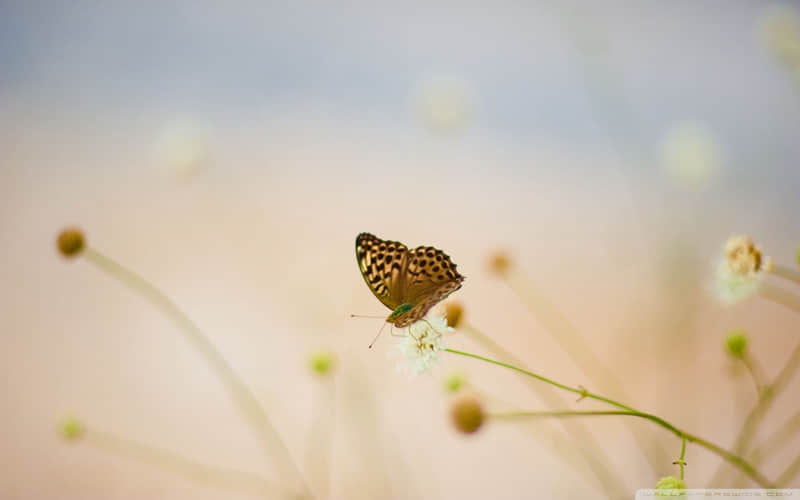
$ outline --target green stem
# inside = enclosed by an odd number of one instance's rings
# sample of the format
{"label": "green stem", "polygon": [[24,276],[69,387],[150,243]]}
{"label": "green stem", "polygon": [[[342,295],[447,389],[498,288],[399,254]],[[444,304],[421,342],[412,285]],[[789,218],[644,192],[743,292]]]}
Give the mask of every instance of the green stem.
{"label": "green stem", "polygon": [[449,348],[446,348],[445,351],[463,356],[469,357],[504,367],[532,377],[566,391],[572,392],[581,396],[581,398],[586,398],[598,400],[624,410],[635,411],[630,407],[610,399],[595,394],[590,392],[584,388],[576,388],[565,385],[548,378],[518,367],[513,365],[474,354]]}
{"label": "green stem", "polygon": [[[545,294],[540,292],[530,279],[519,270],[506,277],[506,282],[515,293],[522,298],[537,321],[542,325],[552,338],[588,377],[591,382],[606,391],[610,390],[624,399],[628,399],[624,385],[607,365],[593,353],[578,328],[548,298]],[[653,469],[658,470],[659,465],[669,459],[663,449],[650,438],[640,433],[637,428],[629,428],[630,431]]]}
{"label": "green stem", "polygon": [[565,416],[588,415],[629,415],[644,418],[658,424],[680,437],[697,444],[713,452],[741,469],[750,477],[763,487],[771,487],[771,482],[741,457],[697,436],[681,430],[658,416],[641,412],[616,401],[592,393],[585,389],[572,388],[548,378],[518,367],[470,353],[448,348],[445,351],[455,354],[476,359],[507,368],[545,382],[563,390],[579,394],[584,398],[595,399],[624,410],[594,411],[561,410],[538,412],[513,412],[505,415],[511,415],[517,413],[521,416]]}
{"label": "green stem", "polygon": [[282,476],[294,476],[300,484],[305,495],[309,498],[313,496],[302,474],[292,458],[286,446],[273,426],[266,412],[257,399],[228,362],[200,328],[168,297],[146,279],[92,248],[86,248],[85,256],[88,261],[140,294],[172,321],[204,358],[228,390],[232,398],[246,417],[259,438],[265,454],[270,457],[276,452],[279,456],[279,462],[284,470]]}
{"label": "green stem", "polygon": [[791,268],[775,264],[770,272],[775,275],[791,281],[797,284],[800,284],[800,272]]}
{"label": "green stem", "polygon": [[191,480],[211,485],[223,489],[260,494],[272,499],[276,495],[291,497],[289,492],[283,491],[274,483],[258,475],[242,471],[221,468],[196,461],[175,453],[121,437],[114,434],[93,429],[88,429],[83,439],[85,443],[99,449],[168,470]]}
{"label": "green stem", "polygon": [[681,451],[679,459],[676,463],[679,467],[680,471],[680,479],[684,481],[684,476],[685,468],[686,464],[685,459],[686,448],[687,440],[685,436],[682,436]]}
{"label": "green stem", "polygon": [[[786,386],[789,381],[800,367],[800,342],[792,352],[789,358],[772,383],[764,388],[757,402],[747,416],[737,436],[734,446],[734,452],[738,454],[745,454],[751,442],[755,435],[756,429],[777,396]],[[715,486],[722,476],[723,470],[722,464],[717,469],[712,478],[711,486]]]}
{"label": "green stem", "polygon": [[695,435],[682,430],[658,416],[637,411],[613,410],[556,410],[552,411],[530,411],[495,413],[489,415],[494,418],[552,417],[567,417],[601,415],[616,415],[631,416],[645,419],[655,423],[671,432],[683,440],[697,444],[709,450],[735,465],[760,485],[765,488],[774,488],[773,483],[745,460],[739,456]]}
{"label": "green stem", "polygon": [[[578,422],[561,422],[567,438],[572,440],[575,445],[582,450],[581,456],[588,466],[591,472],[599,482],[608,497],[614,498],[619,496],[619,490],[624,487],[623,480],[608,467],[609,459],[606,452],[599,444],[591,432]],[[502,346],[467,322],[460,328],[472,338],[503,359],[518,365],[523,364],[520,360]],[[533,383],[529,385],[535,392],[539,398],[552,408],[563,406],[566,402],[558,394],[531,380]],[[561,446],[554,446],[559,450],[558,455],[563,456]]]}

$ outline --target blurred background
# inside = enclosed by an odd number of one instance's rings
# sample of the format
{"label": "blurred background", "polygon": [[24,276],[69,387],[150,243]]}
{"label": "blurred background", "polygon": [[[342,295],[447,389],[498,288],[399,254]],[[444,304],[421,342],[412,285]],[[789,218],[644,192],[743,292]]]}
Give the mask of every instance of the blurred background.
{"label": "blurred background", "polygon": [[[312,476],[324,441],[310,438],[322,418],[331,436],[328,498],[605,498],[604,492],[543,442],[582,453],[555,421],[490,422],[476,434],[464,437],[451,427],[442,379],[457,369],[473,386],[526,410],[548,407],[519,376],[496,367],[447,355],[431,374],[413,378],[397,370],[396,339],[387,336],[367,350],[382,321],[350,318],[350,314],[389,314],[364,285],[354,257],[354,238],[362,230],[412,246],[433,245],[446,251],[468,279],[456,295],[468,321],[537,371],[567,384],[622,398],[619,388],[593,383],[531,312],[519,288],[534,287],[571,320],[589,348],[623,383],[625,401],[728,448],[756,398],[751,381],[721,347],[726,332],[739,327],[750,333],[752,356],[774,377],[799,339],[797,314],[759,297],[731,308],[720,307],[708,292],[715,259],[729,235],[748,232],[775,261],[793,266],[798,242],[800,123],[798,4],[723,0],[703,2],[525,2],[400,4],[299,2],[0,2],[0,375],[1,380],[0,493],[7,499],[257,498],[254,493],[210,486],[120,453],[60,438],[57,423],[73,414],[89,426],[213,465],[279,478],[216,376],[170,322],[143,299],[82,259],[64,260],[53,246],[59,230],[72,224],[83,229],[90,245],[150,279],[197,322],[263,403],[295,460]],[[676,472],[680,441],[649,422],[602,417],[582,419],[630,494]],[[705,487],[721,459],[690,445],[686,478],[688,487]],[[337,354],[337,370],[329,380],[318,380],[308,370],[308,355],[323,347]],[[490,254],[507,251],[521,286],[513,287],[487,270]],[[796,397],[779,398],[759,431],[765,435],[799,409]],[[629,429],[651,436],[669,458],[658,467],[650,466]],[[795,457],[799,440],[762,464],[773,478]],[[458,330],[446,340],[450,347],[491,355]]]}

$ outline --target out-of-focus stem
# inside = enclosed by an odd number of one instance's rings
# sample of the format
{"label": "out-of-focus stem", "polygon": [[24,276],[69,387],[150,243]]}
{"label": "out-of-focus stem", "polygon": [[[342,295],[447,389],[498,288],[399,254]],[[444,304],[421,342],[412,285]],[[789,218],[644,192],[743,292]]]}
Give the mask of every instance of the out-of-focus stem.
{"label": "out-of-focus stem", "polygon": [[[629,398],[623,385],[608,367],[588,347],[580,332],[558,308],[543,294],[536,289],[531,280],[526,278],[519,269],[515,269],[506,276],[506,282],[518,296],[522,298],[535,318],[542,324],[552,337],[589,378],[595,384],[607,390],[611,390],[628,400]],[[638,429],[629,429],[654,471],[659,469],[660,465],[668,460],[666,453],[650,438],[641,433]]]}
{"label": "out-of-focus stem", "polygon": [[713,452],[739,468],[760,485],[765,488],[773,488],[773,483],[743,458],[708,441],[678,428],[672,424],[658,416],[637,411],[615,410],[556,410],[550,411],[505,412],[505,413],[490,414],[490,417],[499,418],[544,417],[567,417],[601,415],[626,415],[645,419],[655,423],[676,435],[682,439],[699,445]]}
{"label": "out-of-focus stem", "polygon": [[[766,386],[762,392],[756,404],[748,414],[737,436],[734,446],[734,453],[739,454],[745,454],[754,436],[758,425],[761,421],[777,395],[781,392],[788,382],[794,375],[800,366],[800,344],[798,344],[792,352],[786,363],[770,385]],[[710,484],[715,486],[722,476],[723,470],[722,463],[717,469]]]}
{"label": "out-of-focus stem", "polygon": [[314,498],[303,475],[292,458],[286,446],[273,426],[266,412],[251,391],[202,330],[166,295],[144,278],[94,249],[86,247],[85,256],[88,261],[140,294],[172,321],[204,358],[228,390],[232,398],[245,416],[260,439],[263,450],[267,456],[277,455],[279,466],[283,469],[281,477],[294,477],[301,486],[306,497]]}
{"label": "out-of-focus stem", "polygon": [[774,264],[770,272],[775,275],[780,277],[791,281],[797,284],[800,284],[800,271],[780,265]]}
{"label": "out-of-focus stem", "polygon": [[754,359],[745,353],[740,359],[747,369],[754,384],[758,397],[762,394],[766,385],[766,378],[763,371]]}
{"label": "out-of-focus stem", "polygon": [[161,468],[172,473],[178,474],[188,479],[223,489],[242,492],[259,494],[271,499],[277,495],[286,498],[291,498],[291,494],[267,479],[255,474],[242,471],[222,468],[205,464],[172,452],[125,438],[112,433],[88,428],[81,441],[93,447],[144,463]]}
{"label": "out-of-focus stem", "polygon": [[784,306],[796,312],[800,312],[800,297],[792,293],[775,286],[768,283],[762,283],[758,291],[759,294],[766,298]]}
{"label": "out-of-focus stem", "polygon": [[791,417],[763,441],[763,443],[752,451],[753,462],[757,464],[761,460],[776,453],[781,447],[789,443],[795,434],[800,432],[800,411]]}
{"label": "out-of-focus stem", "polygon": [[314,389],[315,393],[312,405],[312,426],[308,446],[307,454],[308,470],[317,493],[320,498],[329,498],[330,490],[332,445],[336,418],[335,379],[329,380],[320,380]]}
{"label": "out-of-focus stem", "polygon": [[[592,434],[583,426],[576,422],[568,424],[563,422],[566,433],[574,443],[587,451],[582,455],[595,476],[610,497],[618,496],[618,492],[624,483],[607,465],[609,460],[604,450],[597,442]],[[523,364],[521,360],[471,324],[466,323],[459,328],[471,338],[483,345],[499,357],[517,365]],[[529,385],[547,405],[553,408],[566,405],[564,400],[557,394],[537,384]]]}
{"label": "out-of-focus stem", "polygon": [[779,487],[787,487],[789,484],[798,473],[800,473],[800,456],[799,454],[779,476],[776,481],[776,485]]}

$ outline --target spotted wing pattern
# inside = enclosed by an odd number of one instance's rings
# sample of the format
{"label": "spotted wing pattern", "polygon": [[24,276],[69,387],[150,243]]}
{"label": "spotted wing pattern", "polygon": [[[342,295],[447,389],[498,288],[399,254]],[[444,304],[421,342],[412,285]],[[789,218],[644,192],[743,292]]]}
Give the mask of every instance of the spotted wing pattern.
{"label": "spotted wing pattern", "polygon": [[456,270],[456,266],[444,252],[429,246],[421,246],[411,250],[399,242],[382,240],[368,233],[361,233],[356,240],[356,252],[360,270],[367,284],[379,300],[393,311],[401,304],[408,304],[412,307],[406,312],[394,317],[393,323],[398,327],[405,327],[423,318],[432,307],[460,288],[464,278]]}
{"label": "spotted wing pattern", "polygon": [[360,270],[365,281],[377,298],[385,305],[392,310],[402,304],[400,290],[402,273],[407,258],[408,250],[406,246],[399,242],[382,240],[369,233],[360,233],[356,240],[356,253]]}

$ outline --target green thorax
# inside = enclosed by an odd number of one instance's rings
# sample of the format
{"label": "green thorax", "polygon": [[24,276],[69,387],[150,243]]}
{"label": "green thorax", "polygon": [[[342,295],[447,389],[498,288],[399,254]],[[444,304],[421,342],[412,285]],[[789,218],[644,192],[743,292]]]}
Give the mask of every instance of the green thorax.
{"label": "green thorax", "polygon": [[388,317],[386,321],[392,323],[400,317],[409,311],[413,308],[412,304],[405,303],[400,305],[392,311],[392,313]]}

